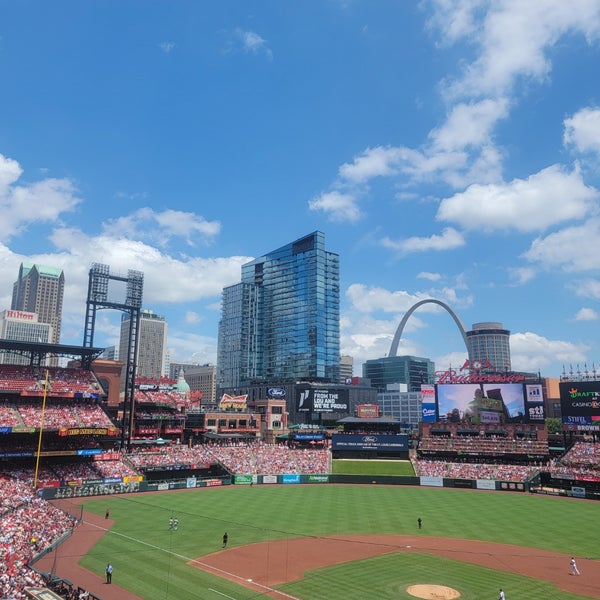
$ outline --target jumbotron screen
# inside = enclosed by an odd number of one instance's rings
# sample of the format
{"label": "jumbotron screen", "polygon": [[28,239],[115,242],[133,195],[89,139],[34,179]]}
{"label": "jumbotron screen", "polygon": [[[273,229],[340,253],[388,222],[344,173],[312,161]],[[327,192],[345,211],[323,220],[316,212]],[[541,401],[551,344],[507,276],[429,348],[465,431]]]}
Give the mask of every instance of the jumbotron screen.
{"label": "jumbotron screen", "polygon": [[501,383],[470,383],[466,384],[436,384],[436,411],[438,420],[454,422],[469,422],[475,424],[498,424],[524,422],[529,423],[544,422],[544,410],[541,384]]}
{"label": "jumbotron screen", "polygon": [[589,381],[585,382],[562,382],[559,384],[561,404],[561,409],[563,425],[567,430],[588,431],[600,431],[600,381]]}

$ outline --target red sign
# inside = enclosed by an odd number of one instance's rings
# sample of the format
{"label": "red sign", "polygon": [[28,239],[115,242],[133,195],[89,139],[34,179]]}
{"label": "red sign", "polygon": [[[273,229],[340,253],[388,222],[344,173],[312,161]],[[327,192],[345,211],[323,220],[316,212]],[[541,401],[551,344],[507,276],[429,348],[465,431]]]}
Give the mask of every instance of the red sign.
{"label": "red sign", "polygon": [[518,383],[523,382],[525,378],[523,374],[499,374],[471,373],[463,375],[458,373],[455,369],[449,369],[445,371],[435,371],[436,383],[441,384],[466,383]]}

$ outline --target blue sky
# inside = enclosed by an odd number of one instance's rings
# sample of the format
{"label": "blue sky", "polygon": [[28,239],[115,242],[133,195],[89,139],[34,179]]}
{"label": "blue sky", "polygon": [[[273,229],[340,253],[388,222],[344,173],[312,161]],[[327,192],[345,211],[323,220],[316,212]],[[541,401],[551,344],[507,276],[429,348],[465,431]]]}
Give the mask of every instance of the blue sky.
{"label": "blue sky", "polygon": [[[418,301],[431,297],[450,305],[467,328],[480,321],[498,321],[511,331],[512,368],[557,377],[565,370],[599,367],[600,231],[600,0],[394,1],[349,0],[209,2],[185,1],[54,2],[0,2],[0,206],[0,310],[7,308],[21,261],[62,267],[67,278],[62,343],[82,343],[89,265],[106,262],[114,273],[137,268],[145,273],[144,305],[169,319],[169,349],[173,360],[215,363],[221,288],[239,281],[241,264],[313,231],[324,231],[328,249],[341,255],[341,352],[354,356],[357,375],[364,360],[386,355],[401,317]],[[397,352],[434,359],[439,370],[464,363],[466,352],[452,318],[437,306],[426,303],[410,318]],[[107,346],[117,342],[119,313],[101,311],[94,343]]]}

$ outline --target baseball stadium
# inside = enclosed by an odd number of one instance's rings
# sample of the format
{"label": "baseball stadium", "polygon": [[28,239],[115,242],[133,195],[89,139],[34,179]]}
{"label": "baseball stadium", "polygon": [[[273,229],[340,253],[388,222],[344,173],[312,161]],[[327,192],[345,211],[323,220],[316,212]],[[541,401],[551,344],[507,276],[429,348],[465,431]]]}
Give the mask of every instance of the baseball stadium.
{"label": "baseball stadium", "polygon": [[[1,350],[24,357],[23,364],[0,364],[0,422],[2,553],[1,598],[158,600],[279,598],[284,599],[478,599],[499,597],[500,589],[508,598],[565,600],[600,597],[600,563],[596,526],[600,493],[600,447],[593,432],[571,430],[563,436],[565,446],[553,449],[538,410],[529,411],[538,394],[522,382],[430,385],[424,390],[423,419],[418,436],[403,433],[398,424],[379,415],[375,407],[364,406],[332,428],[287,425],[275,436],[269,421],[285,417],[285,400],[245,403],[244,398],[224,395],[218,405],[200,410],[188,389],[174,381],[135,380],[129,407],[123,400],[112,405],[108,394],[111,366],[98,358],[99,348],[6,342]],[[564,419],[597,416],[597,398],[600,382],[562,383]],[[47,356],[69,358],[67,367],[41,366]],[[303,391],[302,402],[318,402]]]}

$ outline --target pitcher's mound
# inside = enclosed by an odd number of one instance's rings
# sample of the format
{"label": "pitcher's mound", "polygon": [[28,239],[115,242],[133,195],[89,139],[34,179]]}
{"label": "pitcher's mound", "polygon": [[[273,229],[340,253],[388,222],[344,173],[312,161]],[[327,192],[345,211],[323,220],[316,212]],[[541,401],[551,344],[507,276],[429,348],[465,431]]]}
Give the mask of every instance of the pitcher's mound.
{"label": "pitcher's mound", "polygon": [[461,594],[456,590],[452,588],[444,586],[427,584],[423,584],[421,585],[415,585],[407,587],[407,591],[410,595],[427,600],[453,600],[460,598]]}

